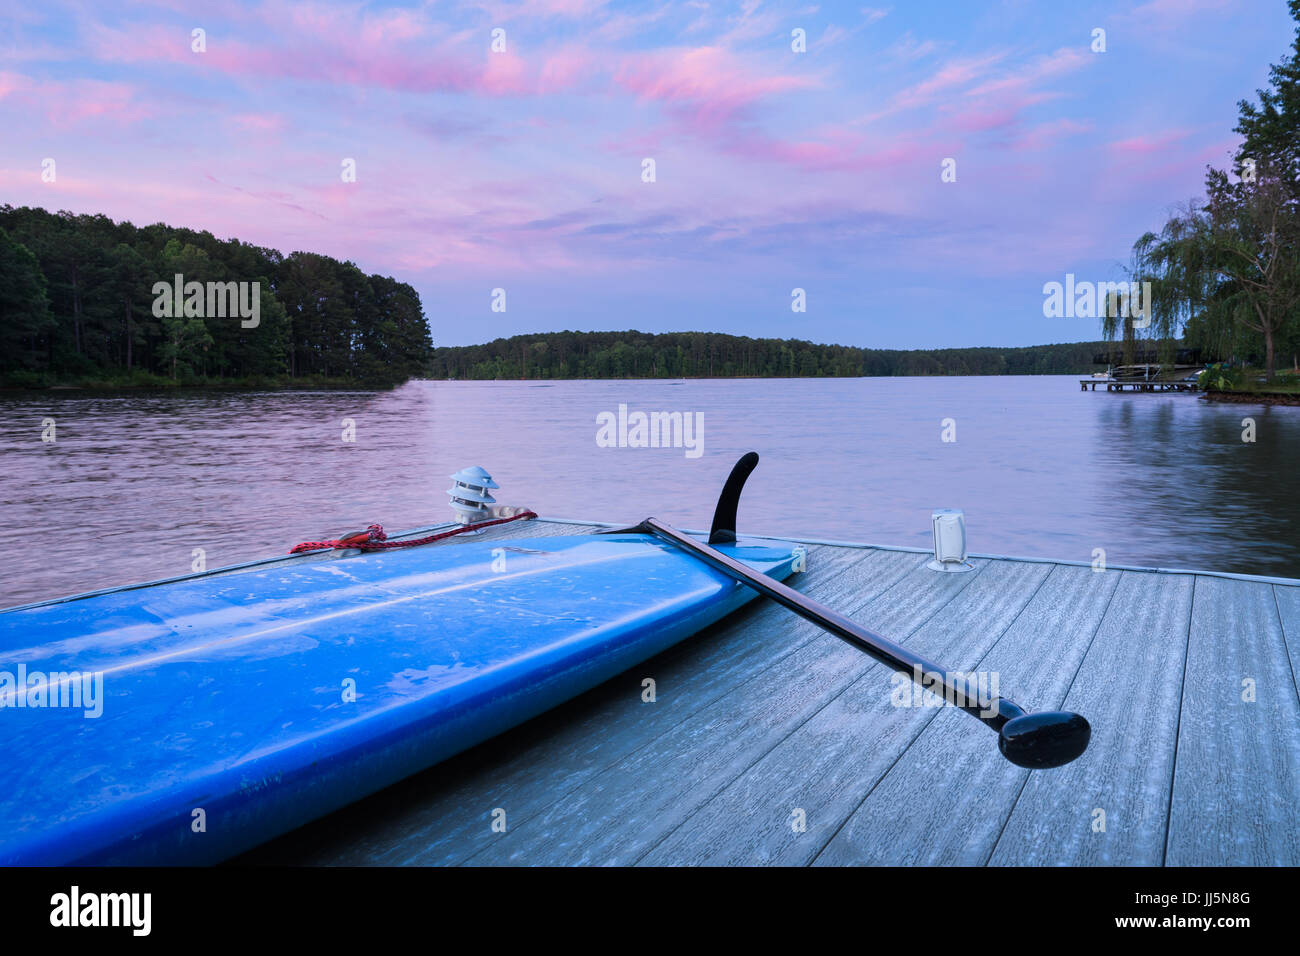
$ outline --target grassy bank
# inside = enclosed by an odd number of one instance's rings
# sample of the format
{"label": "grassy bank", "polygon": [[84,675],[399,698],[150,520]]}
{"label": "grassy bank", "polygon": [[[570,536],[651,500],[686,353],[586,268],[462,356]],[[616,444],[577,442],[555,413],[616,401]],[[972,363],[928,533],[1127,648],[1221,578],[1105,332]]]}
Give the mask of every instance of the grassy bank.
{"label": "grassy bank", "polygon": [[1270,392],[1266,391],[1210,391],[1203,394],[1208,402],[1225,403],[1295,406],[1300,406],[1300,389],[1293,389],[1289,391]]}
{"label": "grassy bank", "polygon": [[1209,401],[1224,402],[1293,405],[1300,405],[1300,372],[1290,370],[1276,373],[1271,383],[1266,381],[1263,369],[1251,367],[1229,368],[1220,364],[1211,366],[1198,377],[1198,383]]}
{"label": "grassy bank", "polygon": [[1300,394],[1300,371],[1288,369],[1276,372],[1271,382],[1266,380],[1264,369],[1250,366],[1228,367],[1223,364],[1212,364],[1199,375],[1198,384],[1204,391],[1249,394]]}

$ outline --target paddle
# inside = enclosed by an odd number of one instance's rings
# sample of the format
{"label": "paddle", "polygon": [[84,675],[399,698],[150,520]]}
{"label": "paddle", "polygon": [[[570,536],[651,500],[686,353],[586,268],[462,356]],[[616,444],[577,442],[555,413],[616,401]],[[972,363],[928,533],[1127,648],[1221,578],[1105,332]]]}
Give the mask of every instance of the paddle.
{"label": "paddle", "polygon": [[1007,699],[995,696],[982,698],[967,680],[958,680],[951,672],[863,627],[771,577],[758,572],[712,547],[710,543],[735,541],[735,516],[740,490],[759,459],[752,451],[737,461],[720,497],[707,545],[651,517],[634,527],[607,533],[641,533],[653,535],[700,559],[710,566],[779,603],[889,667],[902,673],[974,716],[999,734],[999,750],[1011,763],[1030,769],[1045,769],[1067,764],[1085,751],[1090,738],[1090,726],[1084,717],[1070,712],[1029,712]]}

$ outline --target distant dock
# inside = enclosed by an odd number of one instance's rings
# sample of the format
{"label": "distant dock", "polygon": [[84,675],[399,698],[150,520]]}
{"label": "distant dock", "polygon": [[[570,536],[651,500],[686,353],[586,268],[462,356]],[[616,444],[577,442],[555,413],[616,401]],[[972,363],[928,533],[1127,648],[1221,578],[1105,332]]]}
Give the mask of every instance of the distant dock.
{"label": "distant dock", "polygon": [[1195,392],[1200,389],[1195,381],[1140,380],[1092,377],[1080,379],[1081,391],[1095,391],[1098,385],[1104,385],[1107,391],[1163,392],[1168,391]]}
{"label": "distant dock", "polygon": [[1203,367],[1195,364],[1162,365],[1154,363],[1139,364],[1111,367],[1105,375],[1100,373],[1080,380],[1081,391],[1095,391],[1098,385],[1105,385],[1107,391],[1165,392],[1169,391],[1194,392],[1199,390],[1198,377]]}

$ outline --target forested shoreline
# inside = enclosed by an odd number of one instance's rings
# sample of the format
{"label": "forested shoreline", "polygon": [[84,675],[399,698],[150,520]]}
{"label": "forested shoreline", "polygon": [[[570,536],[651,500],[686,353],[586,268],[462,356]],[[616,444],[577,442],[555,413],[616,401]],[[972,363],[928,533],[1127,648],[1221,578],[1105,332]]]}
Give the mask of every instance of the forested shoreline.
{"label": "forested shoreline", "polygon": [[554,332],[500,338],[482,345],[434,348],[431,361],[431,377],[449,379],[731,378],[738,377],[837,377],[947,375],[1084,374],[1106,366],[1093,361],[1111,347],[1104,341],[1004,348],[986,347],[922,350],[889,350],[818,344],[796,339],[755,338],[705,332],[644,333],[633,330],[602,332]]}
{"label": "forested shoreline", "polygon": [[[103,216],[0,205],[0,386],[39,387],[59,384],[126,385],[391,386],[426,372],[432,348],[429,328],[417,291],[391,277],[364,274],[355,264],[308,252],[289,253],[162,223],[140,227]],[[212,311],[210,295],[159,308],[158,283],[172,284],[177,276],[210,289],[241,291],[256,313],[253,319]]]}

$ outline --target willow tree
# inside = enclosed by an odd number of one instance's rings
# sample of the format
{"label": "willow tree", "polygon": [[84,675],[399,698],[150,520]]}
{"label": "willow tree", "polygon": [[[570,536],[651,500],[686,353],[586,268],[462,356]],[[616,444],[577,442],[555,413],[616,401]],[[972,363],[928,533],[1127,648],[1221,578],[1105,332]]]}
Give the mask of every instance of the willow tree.
{"label": "willow tree", "polygon": [[1125,364],[1129,364],[1138,339],[1137,330],[1144,330],[1146,338],[1158,343],[1162,361],[1172,362],[1174,345],[1190,321],[1204,306],[1209,294],[1205,264],[1209,251],[1206,241],[1205,216],[1200,206],[1192,200],[1171,216],[1159,234],[1147,232],[1133,244],[1129,266],[1125,270],[1128,280],[1128,291],[1108,291],[1102,319],[1102,331],[1108,342],[1122,332]]}

